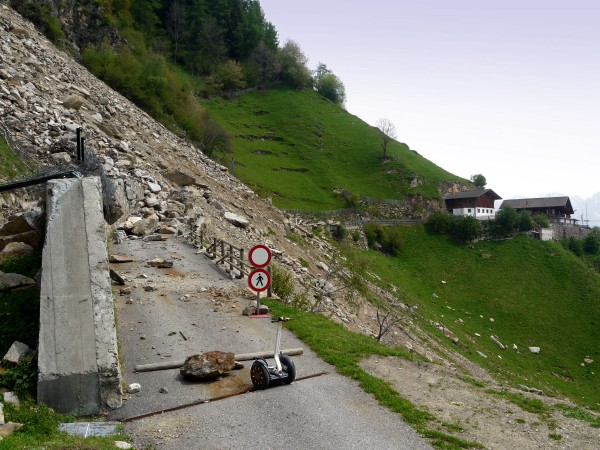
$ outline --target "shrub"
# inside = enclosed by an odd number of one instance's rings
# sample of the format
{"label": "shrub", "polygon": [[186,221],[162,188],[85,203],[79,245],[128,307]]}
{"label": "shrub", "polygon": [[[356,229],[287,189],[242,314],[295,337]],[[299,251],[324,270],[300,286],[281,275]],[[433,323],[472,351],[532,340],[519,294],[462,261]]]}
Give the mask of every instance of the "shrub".
{"label": "shrub", "polygon": [[583,249],[586,253],[595,255],[599,253],[600,251],[600,239],[596,236],[593,234],[589,234],[583,241]]}
{"label": "shrub", "polygon": [[338,224],[331,229],[332,237],[338,241],[343,241],[347,234],[347,230],[344,226],[343,224]]}
{"label": "shrub", "polygon": [[549,220],[548,220],[547,216],[541,213],[536,213],[533,217],[533,221],[539,226],[543,228],[549,228],[550,226]]}
{"label": "shrub", "polygon": [[533,228],[533,221],[530,215],[527,211],[521,211],[518,215],[518,230],[523,232],[532,230]]}
{"label": "shrub", "polygon": [[271,287],[273,292],[280,298],[285,301],[288,301],[291,297],[294,291],[294,286],[293,277],[291,273],[280,266],[275,264],[271,265]]}
{"label": "shrub", "polygon": [[425,225],[426,229],[432,233],[441,234],[446,234],[450,233],[453,227],[454,223],[454,218],[447,213],[442,211],[437,211],[429,216]]}
{"label": "shrub", "polygon": [[360,232],[358,230],[354,230],[352,234],[352,238],[354,242],[358,242],[360,240],[361,236]]}
{"label": "shrub", "polygon": [[578,256],[581,256],[583,253],[583,242],[573,236],[572,236],[568,238],[567,243],[567,248],[573,253]]}
{"label": "shrub", "polygon": [[372,248],[378,249],[379,245],[378,245],[383,239],[384,230],[382,226],[378,224],[374,223],[367,223],[364,227],[364,231],[367,242],[369,247]]}
{"label": "shrub", "polygon": [[517,228],[519,220],[518,214],[515,209],[508,205],[502,208],[496,217],[494,229],[495,234],[502,236],[508,236],[512,235]]}
{"label": "shrub", "polygon": [[374,223],[369,223],[364,226],[364,231],[369,247],[375,249],[392,256],[397,256],[402,246],[402,239],[401,234],[396,228],[390,227],[383,227],[382,225]]}
{"label": "shrub", "polygon": [[454,221],[454,226],[452,232],[453,237],[457,240],[463,242],[469,242],[475,239],[481,235],[481,226],[478,220],[471,216],[465,216]]}

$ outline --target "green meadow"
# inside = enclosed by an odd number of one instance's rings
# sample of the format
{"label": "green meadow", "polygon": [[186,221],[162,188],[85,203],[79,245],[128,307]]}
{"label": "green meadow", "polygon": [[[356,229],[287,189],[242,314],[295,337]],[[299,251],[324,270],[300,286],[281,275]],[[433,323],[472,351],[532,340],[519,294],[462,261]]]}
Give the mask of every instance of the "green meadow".
{"label": "green meadow", "polygon": [[[378,275],[371,280],[388,289],[395,289],[399,298],[413,307],[411,315],[422,323],[430,335],[436,336],[450,349],[455,350],[489,370],[491,374],[513,387],[520,384],[542,390],[549,396],[566,396],[585,406],[600,410],[600,306],[600,276],[572,254],[555,243],[539,241],[523,236],[501,241],[484,241],[473,244],[458,244],[444,236],[429,235],[422,226],[399,227],[402,238],[402,246],[397,258],[388,257],[374,251],[345,250],[367,261],[370,273]],[[459,337],[458,345],[445,338],[435,326],[436,321]],[[501,349],[490,337],[495,335],[507,349]],[[540,347],[541,351],[537,354],[531,352],[528,347]],[[584,364],[585,357],[595,361],[588,365]]]}
{"label": "green meadow", "polygon": [[357,197],[364,196],[387,199],[402,199],[413,196],[439,199],[438,186],[441,181],[466,181],[442,169],[412,150],[405,144],[393,140],[388,147],[388,160],[384,162],[381,140],[377,130],[359,118],[310,90],[273,89],[266,91],[255,91],[241,94],[238,98],[227,100],[215,98],[201,102],[215,119],[233,136],[233,153],[224,156],[225,161],[234,174],[263,197],[271,196],[276,206],[289,209],[328,210],[343,208],[349,204],[339,192],[344,191]]}

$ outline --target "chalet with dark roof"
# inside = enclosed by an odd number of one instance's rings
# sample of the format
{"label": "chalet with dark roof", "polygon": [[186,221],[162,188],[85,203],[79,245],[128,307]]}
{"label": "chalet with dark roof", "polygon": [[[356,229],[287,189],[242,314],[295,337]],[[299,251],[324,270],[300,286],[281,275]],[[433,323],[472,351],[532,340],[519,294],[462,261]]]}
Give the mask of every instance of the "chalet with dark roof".
{"label": "chalet with dark roof", "polygon": [[574,210],[568,196],[562,196],[560,197],[528,198],[504,200],[501,205],[500,209],[507,205],[513,207],[517,212],[524,211],[529,212],[532,216],[539,213],[546,215],[551,222],[555,222],[562,223],[566,225],[574,225],[577,220],[570,217],[574,214]]}
{"label": "chalet with dark roof", "polygon": [[446,207],[449,213],[456,216],[472,216],[480,220],[495,219],[496,210],[494,207],[495,200],[501,200],[500,196],[490,189],[475,190],[453,193],[445,196],[444,199]]}

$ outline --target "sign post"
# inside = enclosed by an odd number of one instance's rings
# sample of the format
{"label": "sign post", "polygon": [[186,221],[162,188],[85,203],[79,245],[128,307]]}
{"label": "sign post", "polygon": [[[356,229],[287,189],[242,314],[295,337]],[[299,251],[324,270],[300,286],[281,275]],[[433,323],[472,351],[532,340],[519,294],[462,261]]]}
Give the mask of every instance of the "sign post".
{"label": "sign post", "polygon": [[272,256],[271,251],[264,245],[255,245],[250,251],[248,255],[249,261],[255,269],[248,275],[248,284],[250,288],[257,293],[257,304],[255,314],[248,316],[253,318],[262,317],[268,317],[268,315],[260,315],[260,292],[267,290],[271,283],[271,278],[270,271],[266,270],[266,266],[270,263]]}

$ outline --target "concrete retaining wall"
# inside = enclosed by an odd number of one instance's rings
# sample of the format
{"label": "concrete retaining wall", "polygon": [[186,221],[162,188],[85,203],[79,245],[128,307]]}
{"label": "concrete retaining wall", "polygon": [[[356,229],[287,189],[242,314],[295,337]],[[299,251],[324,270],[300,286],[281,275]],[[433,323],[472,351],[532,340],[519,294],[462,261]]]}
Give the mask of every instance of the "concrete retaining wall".
{"label": "concrete retaining wall", "polygon": [[80,179],[54,180],[48,183],[47,202],[47,222],[46,239],[43,251],[40,311],[38,401],[47,404],[59,412],[78,416],[97,414],[107,407],[116,408],[121,406],[122,396],[120,382],[113,303],[106,245],[106,228],[103,214],[100,178],[95,177]]}

